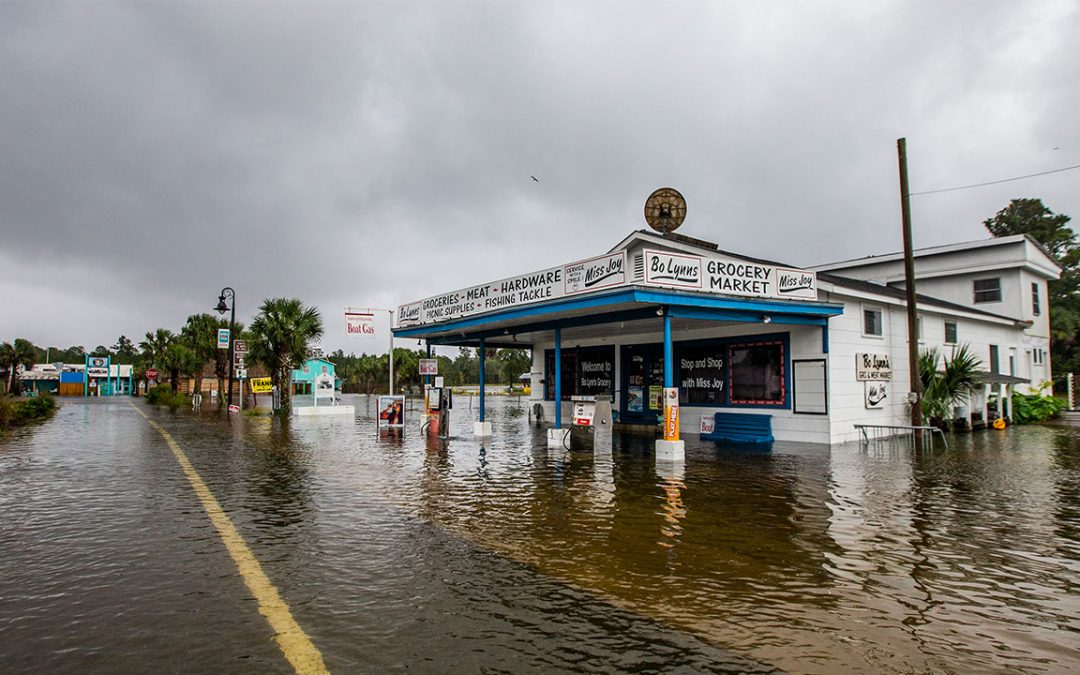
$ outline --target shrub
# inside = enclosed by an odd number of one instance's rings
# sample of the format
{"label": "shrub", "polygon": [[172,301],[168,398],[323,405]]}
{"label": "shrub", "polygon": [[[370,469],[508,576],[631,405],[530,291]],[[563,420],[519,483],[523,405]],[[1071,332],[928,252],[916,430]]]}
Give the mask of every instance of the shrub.
{"label": "shrub", "polygon": [[1026,394],[1014,393],[1011,398],[1013,422],[1017,424],[1023,424],[1043,422],[1054,417],[1067,406],[1064,400],[1051,396],[1042,396],[1038,394]]}
{"label": "shrub", "polygon": [[171,390],[171,386],[167,384],[159,384],[149,389],[146,395],[147,404],[156,405],[163,405],[172,408],[178,408],[190,405],[190,399],[187,395],[178,393],[174,395]]}
{"label": "shrub", "polygon": [[56,401],[51,395],[44,394],[32,398],[20,399],[0,398],[0,430],[22,425],[48,418],[55,410],[57,406]]}

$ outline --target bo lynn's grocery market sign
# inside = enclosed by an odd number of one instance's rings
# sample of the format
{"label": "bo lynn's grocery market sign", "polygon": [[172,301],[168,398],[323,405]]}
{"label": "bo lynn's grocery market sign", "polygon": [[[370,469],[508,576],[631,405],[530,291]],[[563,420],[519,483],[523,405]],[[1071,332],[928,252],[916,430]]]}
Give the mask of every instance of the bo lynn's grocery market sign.
{"label": "bo lynn's grocery market sign", "polygon": [[698,256],[654,250],[644,250],[645,278],[632,281],[627,272],[626,255],[623,251],[434,296],[398,307],[397,327],[431,324],[508,308],[528,305],[589,292],[630,285],[694,290],[723,295],[791,299],[817,299],[816,275],[812,272],[760,264],[732,258]]}

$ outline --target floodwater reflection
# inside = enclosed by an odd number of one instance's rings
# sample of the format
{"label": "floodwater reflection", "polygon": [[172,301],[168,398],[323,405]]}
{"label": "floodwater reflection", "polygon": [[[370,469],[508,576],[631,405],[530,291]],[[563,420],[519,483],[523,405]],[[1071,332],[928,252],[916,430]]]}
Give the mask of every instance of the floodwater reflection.
{"label": "floodwater reflection", "polygon": [[[779,443],[766,450],[688,441],[686,462],[656,462],[651,437],[573,433],[566,448],[547,448],[545,430],[530,425],[525,405],[493,397],[488,402],[495,437],[479,442],[471,433],[477,410],[459,397],[448,440],[420,434],[413,415],[403,433],[376,433],[374,407],[363,397],[351,397],[356,419],[306,417],[287,420],[149,411],[181,444],[335,671],[392,670],[767,671],[774,666],[792,672],[1066,672],[1080,669],[1080,435],[1070,428],[1018,428],[949,438],[950,450],[922,451]],[[6,522],[0,533],[0,671],[144,670],[150,662],[196,670],[280,671],[280,660],[204,516],[161,438],[126,404],[73,403],[37,432],[0,441],[0,502]],[[88,625],[108,626],[104,643],[87,638]],[[146,639],[145,625],[176,643]],[[83,439],[78,453],[65,450],[71,437]]]}
{"label": "floodwater reflection", "polygon": [[650,440],[632,436],[571,437],[571,450],[547,448],[541,433],[495,410],[496,436],[483,447],[482,469],[462,470],[462,460],[479,445],[459,436],[439,456],[439,479],[416,483],[407,475],[395,475],[391,501],[407,509],[414,495],[424,517],[479,545],[525,562],[546,574],[587,589],[620,606],[691,631],[725,647],[796,672],[954,670],[1054,672],[1078,664],[1076,652],[1080,602],[1069,581],[1077,572],[1077,529],[1080,518],[1076,435],[1067,429],[1020,429],[950,438],[951,450],[920,453],[778,443],[770,450],[691,444],[685,463],[655,462]]}

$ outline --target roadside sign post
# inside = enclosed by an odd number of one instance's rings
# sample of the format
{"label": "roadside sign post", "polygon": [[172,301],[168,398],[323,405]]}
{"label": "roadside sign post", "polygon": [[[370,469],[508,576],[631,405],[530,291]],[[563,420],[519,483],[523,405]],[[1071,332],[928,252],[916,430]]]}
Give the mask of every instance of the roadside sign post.
{"label": "roadside sign post", "polygon": [[236,370],[235,374],[238,384],[239,402],[238,411],[243,410],[244,398],[244,381],[246,377],[245,356],[247,351],[246,340],[236,339],[232,341],[233,345],[233,366]]}

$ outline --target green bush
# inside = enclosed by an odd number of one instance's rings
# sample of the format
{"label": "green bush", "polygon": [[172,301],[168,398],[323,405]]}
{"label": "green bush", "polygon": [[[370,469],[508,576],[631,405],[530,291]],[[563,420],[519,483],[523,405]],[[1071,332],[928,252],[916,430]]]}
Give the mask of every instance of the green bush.
{"label": "green bush", "polygon": [[163,405],[172,408],[178,408],[190,405],[190,399],[187,395],[178,393],[174,395],[171,390],[171,386],[166,384],[159,384],[149,389],[146,395],[147,403],[154,405]]}
{"label": "green bush", "polygon": [[1044,396],[1037,394],[1026,394],[1014,393],[1011,398],[1013,423],[1023,424],[1043,422],[1054,417],[1066,407],[1066,403],[1061,399],[1051,396]]}
{"label": "green bush", "polygon": [[22,425],[48,418],[55,410],[57,406],[56,400],[50,395],[45,394],[31,398],[21,399],[0,398],[0,430]]}

